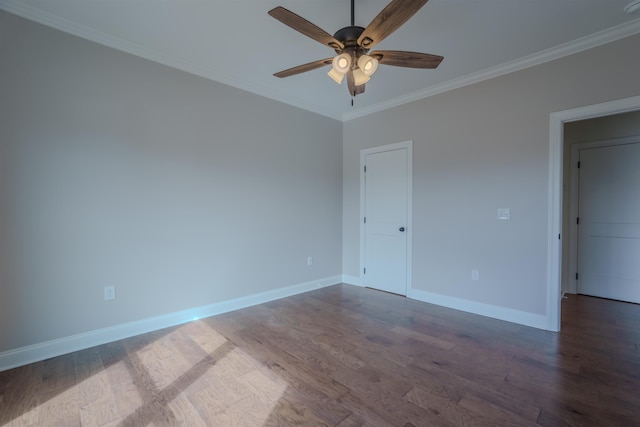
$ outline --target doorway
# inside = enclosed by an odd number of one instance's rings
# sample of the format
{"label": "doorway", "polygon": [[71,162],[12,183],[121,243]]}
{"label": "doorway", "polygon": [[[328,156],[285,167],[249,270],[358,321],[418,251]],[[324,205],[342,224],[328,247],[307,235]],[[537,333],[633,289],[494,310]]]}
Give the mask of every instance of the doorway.
{"label": "doorway", "polygon": [[412,141],[387,145],[361,150],[361,264],[362,284],[367,287],[406,296],[411,286],[411,267],[412,225],[411,221],[412,175]]}
{"label": "doorway", "polygon": [[560,331],[562,285],[562,241],[563,231],[562,227],[563,211],[563,157],[564,125],[571,122],[640,110],[640,96],[632,97],[574,109],[552,113],[550,119],[549,174],[548,225],[547,301],[547,329],[553,331]]}

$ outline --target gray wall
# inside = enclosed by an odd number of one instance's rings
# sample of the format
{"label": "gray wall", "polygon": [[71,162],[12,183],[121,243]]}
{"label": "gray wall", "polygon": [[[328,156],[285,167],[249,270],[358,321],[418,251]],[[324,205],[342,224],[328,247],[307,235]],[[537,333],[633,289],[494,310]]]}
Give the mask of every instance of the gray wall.
{"label": "gray wall", "polygon": [[[359,151],[364,148],[407,140],[414,140],[413,192],[413,287],[418,290],[475,303],[483,303],[534,314],[546,315],[546,297],[549,161],[549,121],[551,113],[640,94],[638,79],[640,72],[640,36],[636,35],[616,42],[531,68],[357,119],[345,123],[343,135],[343,269],[344,275],[359,276]],[[496,208],[511,208],[511,221],[497,221]],[[480,282],[472,282],[470,276],[472,267],[480,270]]]}
{"label": "gray wall", "polygon": [[[0,15],[0,352],[114,325],[316,280],[341,275],[342,123],[128,55],[1,12]],[[103,286],[116,285],[117,300],[103,302]],[[306,258],[313,255],[313,266],[307,267]]]}
{"label": "gray wall", "polygon": [[[632,112],[567,123],[564,127],[564,144],[567,149],[572,143],[589,142],[638,135],[640,134],[640,111],[634,111]],[[566,150],[564,154],[570,154]]]}

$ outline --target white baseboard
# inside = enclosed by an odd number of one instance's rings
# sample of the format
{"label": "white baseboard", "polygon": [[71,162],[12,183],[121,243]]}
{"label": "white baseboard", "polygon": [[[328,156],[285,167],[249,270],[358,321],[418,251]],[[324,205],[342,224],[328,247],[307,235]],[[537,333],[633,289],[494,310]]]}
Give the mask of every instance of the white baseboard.
{"label": "white baseboard", "polygon": [[523,325],[545,330],[549,330],[547,317],[542,315],[481,303],[424,291],[413,288],[410,291],[408,297],[417,300],[471,313],[493,318]]}
{"label": "white baseboard", "polygon": [[342,275],[342,282],[346,284],[363,287],[361,286],[363,286],[362,282],[361,277],[348,275]]}
{"label": "white baseboard", "polygon": [[342,276],[334,276],[296,285],[273,290],[181,311],[118,325],[62,338],[19,348],[0,353],[0,372],[17,367],[76,351],[177,325],[198,319],[212,316],[306,292],[323,287],[340,283]]}

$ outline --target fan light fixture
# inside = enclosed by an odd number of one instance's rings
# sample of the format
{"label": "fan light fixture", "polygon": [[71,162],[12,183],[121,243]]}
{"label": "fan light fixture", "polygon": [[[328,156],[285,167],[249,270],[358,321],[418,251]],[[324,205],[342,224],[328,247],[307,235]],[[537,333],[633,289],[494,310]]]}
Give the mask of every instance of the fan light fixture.
{"label": "fan light fixture", "polygon": [[[336,83],[341,84],[347,75],[347,88],[352,99],[365,91],[365,84],[376,71],[379,64],[411,68],[436,69],[444,58],[441,56],[423,53],[389,50],[376,50],[369,52],[372,48],[396,30],[421,9],[429,0],[393,0],[365,27],[355,26],[355,0],[351,0],[351,25],[341,28],[332,35],[305,19],[281,6],[273,8],[268,14],[294,30],[332,49],[336,55],[297,66],[275,73],[276,78],[286,78],[332,64],[328,74]],[[628,0],[639,3],[640,0]]]}
{"label": "fan light fixture", "polygon": [[331,77],[336,83],[341,84],[342,81],[345,75],[346,74],[340,73],[337,71],[332,67],[328,73],[327,73],[329,77]]}
{"label": "fan light fixture", "polygon": [[[362,54],[357,60],[357,68],[353,70],[354,83],[357,87],[370,81],[370,76],[377,70],[378,64],[378,60],[366,54]],[[332,67],[328,73],[328,75],[340,85],[344,77],[351,67],[351,56],[345,52],[333,58]]]}
{"label": "fan light fixture", "polygon": [[359,69],[356,69],[353,71],[354,83],[357,86],[364,84],[370,80],[370,76],[363,72],[363,71]]}
{"label": "fan light fixture", "polygon": [[331,78],[339,84],[341,83],[345,75],[349,70],[351,66],[351,57],[348,53],[343,53],[338,55],[333,59],[332,63],[332,67],[328,74]]}

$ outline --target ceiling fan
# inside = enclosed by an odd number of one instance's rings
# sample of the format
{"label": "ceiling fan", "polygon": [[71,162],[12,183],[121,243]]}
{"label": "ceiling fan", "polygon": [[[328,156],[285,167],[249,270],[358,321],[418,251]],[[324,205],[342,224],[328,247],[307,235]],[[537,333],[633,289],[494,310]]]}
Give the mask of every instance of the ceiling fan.
{"label": "ceiling fan", "polygon": [[280,6],[270,10],[268,14],[293,29],[335,50],[337,56],[319,60],[284,70],[274,74],[275,77],[283,78],[309,71],[328,65],[333,65],[328,75],[339,84],[346,75],[348,91],[353,97],[365,91],[365,84],[376,70],[379,64],[413,68],[436,69],[443,59],[443,56],[415,52],[388,50],[369,51],[372,47],[390,35],[423,7],[429,0],[392,0],[371,22],[366,28],[354,26],[354,0],[351,0],[351,25],[338,30],[333,36],[307,20]]}

